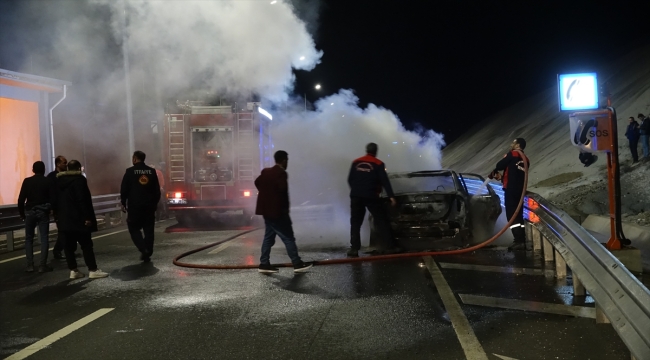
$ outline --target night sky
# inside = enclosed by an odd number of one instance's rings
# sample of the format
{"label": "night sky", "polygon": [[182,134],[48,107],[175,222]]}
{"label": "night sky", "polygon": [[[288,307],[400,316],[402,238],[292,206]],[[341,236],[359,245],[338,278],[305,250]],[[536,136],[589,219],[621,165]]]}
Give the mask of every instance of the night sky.
{"label": "night sky", "polygon": [[[650,1],[623,2],[581,1],[436,1],[414,0],[405,1],[371,0],[292,0],[316,41],[316,47],[324,52],[321,63],[313,71],[294,71],[297,79],[295,93],[312,101],[343,89],[353,89],[364,108],[369,102],[392,110],[410,130],[418,124],[445,135],[446,142],[450,143],[475,123],[511,105],[555,85],[557,73],[593,71],[637,48],[650,43]],[[0,0],[0,67],[12,70],[31,72],[18,64],[28,64],[26,55],[38,36],[46,43],[49,33],[47,15],[18,12],[20,1]],[[316,83],[323,85],[320,91],[313,89]]]}
{"label": "night sky", "polygon": [[[592,71],[638,47],[650,43],[650,1],[639,1],[632,5],[622,2],[602,2],[588,1],[538,2],[474,1],[437,2],[431,1],[376,1],[358,0],[350,1],[326,0],[321,3],[319,24],[315,31],[316,46],[325,52],[322,61],[312,72],[296,71],[298,94],[306,93],[310,101],[344,88],[354,89],[363,107],[369,102],[388,108],[398,115],[407,128],[413,128],[417,123],[444,134],[448,144],[475,123],[502,109],[555,85],[557,73]],[[323,85],[319,93],[312,89],[315,83]]]}

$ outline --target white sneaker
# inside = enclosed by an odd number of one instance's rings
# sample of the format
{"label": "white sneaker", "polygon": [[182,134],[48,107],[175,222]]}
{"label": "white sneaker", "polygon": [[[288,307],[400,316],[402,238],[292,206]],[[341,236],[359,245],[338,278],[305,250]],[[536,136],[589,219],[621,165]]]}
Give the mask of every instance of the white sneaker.
{"label": "white sneaker", "polygon": [[89,272],[89,278],[93,279],[100,278],[104,278],[109,276],[109,274],[97,269],[97,270]]}
{"label": "white sneaker", "polygon": [[70,279],[77,279],[82,278],[86,275],[85,274],[79,271],[75,271],[73,269],[70,273]]}

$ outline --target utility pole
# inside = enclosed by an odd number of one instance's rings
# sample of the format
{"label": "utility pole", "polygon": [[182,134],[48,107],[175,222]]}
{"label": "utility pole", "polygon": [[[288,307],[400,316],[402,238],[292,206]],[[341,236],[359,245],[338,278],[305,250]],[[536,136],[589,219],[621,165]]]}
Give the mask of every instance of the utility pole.
{"label": "utility pole", "polygon": [[122,10],[122,43],[123,59],[125,76],[126,98],[128,128],[129,148],[130,153],[126,159],[130,158],[135,151],[133,122],[131,94],[130,77],[130,73],[127,38],[126,19],[126,0],[121,0]]}

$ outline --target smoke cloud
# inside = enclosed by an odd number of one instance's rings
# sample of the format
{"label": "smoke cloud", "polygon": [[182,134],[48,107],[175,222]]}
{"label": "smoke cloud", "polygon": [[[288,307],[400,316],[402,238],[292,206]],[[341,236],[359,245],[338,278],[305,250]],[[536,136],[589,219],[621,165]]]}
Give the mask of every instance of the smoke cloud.
{"label": "smoke cloud", "polygon": [[276,150],[286,150],[289,155],[288,173],[292,206],[330,205],[334,207],[334,222],[311,223],[302,228],[297,221],[297,232],[305,239],[313,239],[317,241],[320,235],[336,233],[336,237],[343,243],[348,241],[347,232],[349,228],[349,190],[347,179],[351,164],[354,159],[365,155],[365,145],[371,142],[379,144],[378,157],[385,163],[388,172],[397,172],[441,169],[441,148],[444,144],[442,136],[430,130],[423,130],[418,132],[406,130],[396,115],[389,110],[372,104],[363,109],[358,106],[358,99],[351,90],[342,90],[315,103],[316,110],[307,112],[296,110],[282,115],[272,128],[271,132]]}
{"label": "smoke cloud", "polygon": [[[16,3],[18,17],[29,20],[29,25],[16,22],[14,32],[31,34],[14,45],[28,47],[23,67],[12,69],[72,81],[73,85],[66,100],[55,112],[55,140],[58,154],[66,155],[68,159],[82,159],[82,142],[88,149],[89,182],[100,181],[110,185],[95,187],[98,193],[116,192],[125,164],[131,159],[128,155],[123,54],[123,36],[127,42],[137,148],[149,153],[148,160],[154,164],[161,149],[156,147],[157,135],[152,135],[151,122],[162,120],[164,100],[191,89],[232,97],[258,95],[277,109],[290,108],[275,119],[272,132],[275,149],[288,150],[290,157],[289,172],[293,205],[335,203],[338,214],[348,214],[348,186],[346,181],[351,160],[364,154],[366,142],[379,144],[379,156],[386,164],[389,172],[434,169],[440,168],[440,149],[444,144],[442,136],[429,130],[407,131],[396,115],[389,110],[373,104],[363,109],[358,106],[358,100],[351,90],[342,90],[315,103],[315,111],[306,111],[292,93],[294,82],[293,69],[310,70],[319,64],[323,53],[316,48],[312,35],[317,32],[314,23],[306,24],[302,19],[317,21],[320,1],[229,1],[81,0],[37,1],[24,0]],[[34,30],[32,23],[43,23],[42,30]]]}

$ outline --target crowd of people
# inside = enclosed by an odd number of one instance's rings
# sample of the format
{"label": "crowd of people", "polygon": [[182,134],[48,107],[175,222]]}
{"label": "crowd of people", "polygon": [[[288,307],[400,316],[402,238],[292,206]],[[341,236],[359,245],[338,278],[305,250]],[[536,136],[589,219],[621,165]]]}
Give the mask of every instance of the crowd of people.
{"label": "crowd of people", "polygon": [[[56,156],[55,161],[55,170],[45,176],[45,164],[41,161],[36,161],[32,167],[33,176],[24,179],[17,202],[20,216],[24,221],[26,234],[25,247],[27,264],[26,272],[35,272],[33,245],[35,231],[37,227],[41,248],[38,272],[48,272],[54,269],[48,265],[50,215],[54,220],[58,232],[56,244],[53,248],[54,259],[66,258],[71,280],[87,276],[78,269],[75,252],[78,244],[81,248],[85,264],[89,271],[88,277],[92,279],[104,278],[109,275],[98,268],[93,248],[92,233],[98,230],[97,221],[88,184],[80,162],[76,160],[69,161],[63,156]],[[133,166],[126,169],[121,185],[121,203],[122,211],[127,213],[127,226],[133,242],[141,254],[140,259],[148,263],[153,252],[155,216],[162,190],[157,170],[144,164],[146,156],[143,151],[136,151],[132,158]]]}
{"label": "crowd of people", "polygon": [[650,116],[646,116],[640,112],[637,116],[639,122],[636,121],[634,117],[630,116],[629,119],[629,123],[625,135],[628,140],[630,151],[632,156],[633,164],[639,163],[638,143],[641,142],[643,161],[650,159],[650,148],[649,144],[650,128]]}
{"label": "crowd of people", "polygon": [[[77,267],[75,253],[78,242],[81,247],[90,278],[104,278],[109,274],[98,269],[93,249],[91,233],[97,231],[97,222],[87,181],[79,161],[75,160],[68,161],[63,155],[55,159],[55,170],[45,177],[45,164],[40,160],[33,164],[34,175],[23,181],[18,201],[20,216],[25,220],[27,272],[35,271],[33,253],[34,230],[38,226],[41,245],[39,272],[46,272],[54,270],[47,264],[49,244],[48,238],[50,215],[54,217],[58,233],[57,242],[53,249],[54,257],[59,259],[63,250],[70,272],[70,279],[77,279],[86,276]],[[289,213],[288,156],[287,151],[279,150],[274,154],[275,166],[263,169],[254,182],[258,192],[255,214],[263,216],[265,227],[259,267],[260,273],[274,273],[279,270],[270,263],[271,250],[277,235],[281,239],[297,273],[308,271],[314,264],[302,261],[299,255]],[[387,215],[383,209],[380,194],[384,189],[392,207],[397,205],[384,163],[377,158],[378,145],[370,142],[366,147],[366,155],[356,159],[352,162],[348,175],[348,184],[350,188],[350,246],[347,257],[357,257],[361,246],[360,231],[367,209],[376,221],[385,248],[384,253],[397,253],[403,251],[394,243]],[[154,226],[164,180],[159,170],[145,164],[146,154],[137,150],[132,157],[133,166],[127,169],[123,177],[120,190],[122,211],[127,213],[127,227],[132,240],[139,252],[141,261],[149,263],[154,250]],[[511,227],[515,239],[509,250],[525,250],[525,236],[523,216],[523,208],[515,215],[524,187],[525,174],[528,160],[523,152],[527,142],[522,138],[516,138],[511,145],[511,149],[495,167],[489,177],[503,181],[507,219],[515,218]]]}

